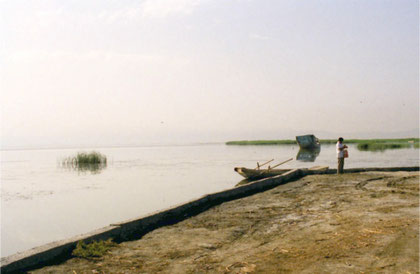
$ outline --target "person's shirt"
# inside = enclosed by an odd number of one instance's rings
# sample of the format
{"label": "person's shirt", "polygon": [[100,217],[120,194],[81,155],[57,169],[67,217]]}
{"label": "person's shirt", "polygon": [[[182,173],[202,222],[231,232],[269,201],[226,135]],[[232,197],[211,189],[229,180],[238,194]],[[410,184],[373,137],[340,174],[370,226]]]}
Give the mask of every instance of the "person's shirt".
{"label": "person's shirt", "polygon": [[336,146],[337,158],[344,158],[344,150],[339,150],[343,148],[344,148],[344,144],[343,144],[339,142],[337,142]]}

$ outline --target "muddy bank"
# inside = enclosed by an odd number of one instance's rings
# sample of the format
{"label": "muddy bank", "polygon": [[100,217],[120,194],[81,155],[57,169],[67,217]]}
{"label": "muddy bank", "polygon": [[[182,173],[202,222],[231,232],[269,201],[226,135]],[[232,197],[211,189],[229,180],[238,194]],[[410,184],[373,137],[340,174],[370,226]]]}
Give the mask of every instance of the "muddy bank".
{"label": "muddy bank", "polygon": [[367,172],[341,175],[311,175],[294,182],[248,197],[225,203],[175,225],[160,228],[149,233],[139,240],[121,243],[102,258],[89,260],[74,258],[59,265],[46,267],[33,271],[33,273],[157,273],[192,273],[199,272],[222,273],[283,273],[287,272],[302,273],[364,273],[375,272],[398,273],[419,273],[419,172]]}

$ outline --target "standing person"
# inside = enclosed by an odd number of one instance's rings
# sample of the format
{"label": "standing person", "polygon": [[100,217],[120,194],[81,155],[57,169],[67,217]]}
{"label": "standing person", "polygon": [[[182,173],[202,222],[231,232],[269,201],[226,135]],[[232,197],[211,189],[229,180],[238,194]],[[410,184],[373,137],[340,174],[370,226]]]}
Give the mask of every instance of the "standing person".
{"label": "standing person", "polygon": [[347,146],[343,144],[344,139],[341,137],[340,137],[336,145],[336,150],[337,154],[338,162],[337,174],[341,174],[343,173],[344,165],[344,150],[347,149]]}

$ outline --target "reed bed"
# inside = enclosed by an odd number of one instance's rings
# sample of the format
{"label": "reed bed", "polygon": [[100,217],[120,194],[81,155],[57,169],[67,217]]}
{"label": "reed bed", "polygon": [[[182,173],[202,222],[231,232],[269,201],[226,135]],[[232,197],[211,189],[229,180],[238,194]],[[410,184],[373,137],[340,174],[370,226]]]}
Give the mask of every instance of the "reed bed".
{"label": "reed bed", "polygon": [[383,151],[387,149],[393,149],[410,148],[412,144],[408,143],[359,143],[357,146],[358,149],[362,151]]}
{"label": "reed bed", "polygon": [[74,160],[78,165],[91,164],[106,164],[107,160],[106,156],[98,152],[92,151],[94,152],[87,153],[83,152],[79,152],[76,156]]}
{"label": "reed bed", "polygon": [[[395,139],[344,139],[344,143],[349,144],[359,144],[363,143],[363,144],[367,143],[371,144],[372,143],[389,143],[391,144],[402,143],[419,142],[420,138],[397,138]],[[336,144],[338,140],[334,139],[321,139],[320,142],[322,144]]]}
{"label": "reed bed", "polygon": [[89,152],[91,153],[81,152],[77,153],[77,155],[73,157],[69,157],[65,158],[62,162],[62,166],[67,168],[80,170],[83,171],[87,171],[98,172],[104,168],[105,168],[107,164],[107,160],[106,156],[96,151]]}
{"label": "reed bed", "polygon": [[242,140],[240,141],[232,141],[226,142],[226,145],[293,145],[297,144],[296,140]]}
{"label": "reed bed", "polygon": [[[419,138],[399,138],[397,139],[345,139],[344,142],[346,144],[368,144],[368,146],[372,146],[369,144],[389,144],[385,146],[392,148],[398,148],[393,145],[396,144],[404,144],[399,148],[406,147],[405,144],[414,143],[414,147],[418,148]],[[293,145],[297,144],[296,140],[285,139],[287,140],[252,140],[230,141],[226,142],[226,145]],[[337,139],[320,139],[320,144],[337,144]]]}

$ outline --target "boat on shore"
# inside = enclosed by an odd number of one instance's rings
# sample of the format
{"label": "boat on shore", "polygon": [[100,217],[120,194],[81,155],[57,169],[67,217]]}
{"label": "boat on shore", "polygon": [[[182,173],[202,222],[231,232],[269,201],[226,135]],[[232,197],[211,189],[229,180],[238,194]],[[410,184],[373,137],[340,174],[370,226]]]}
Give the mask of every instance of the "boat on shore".
{"label": "boat on shore", "polygon": [[239,174],[245,178],[249,180],[255,180],[274,176],[283,174],[291,170],[292,169],[251,169],[243,167],[235,167],[234,170]]}
{"label": "boat on shore", "polygon": [[316,149],[320,148],[320,143],[318,138],[317,138],[312,134],[308,135],[296,136],[296,140],[299,145],[300,148],[308,150],[309,149]]}
{"label": "boat on shore", "polygon": [[[234,170],[247,179],[245,180],[247,181],[251,181],[266,178],[284,174],[293,169],[250,169],[243,167],[235,167],[235,169]],[[312,174],[323,174],[329,170],[329,166],[314,166],[310,168],[302,168],[302,170],[306,170],[308,173],[308,171]]]}
{"label": "boat on shore", "polygon": [[273,161],[275,160],[273,159],[261,164],[257,161],[257,166],[255,169],[251,169],[243,167],[235,167],[234,170],[235,171],[239,174],[245,178],[249,180],[255,180],[274,176],[283,174],[284,173],[291,170],[292,169],[275,169],[275,167],[277,167],[292,160],[294,159],[292,158],[289,159],[273,166],[268,166],[268,168],[266,169],[261,169],[261,167],[268,164]]}

